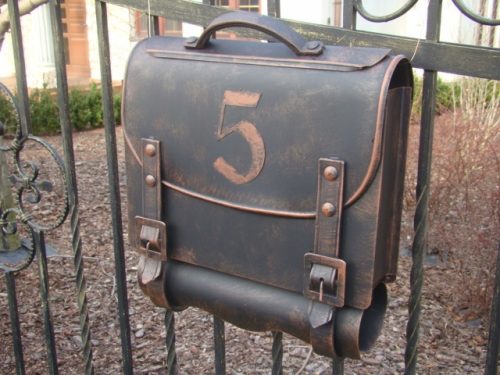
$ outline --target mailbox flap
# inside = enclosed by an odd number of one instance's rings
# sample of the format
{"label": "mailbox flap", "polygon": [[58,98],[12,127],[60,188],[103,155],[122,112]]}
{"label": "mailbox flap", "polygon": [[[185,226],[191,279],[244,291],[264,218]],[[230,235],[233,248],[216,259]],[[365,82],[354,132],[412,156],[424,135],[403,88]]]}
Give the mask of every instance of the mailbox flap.
{"label": "mailbox flap", "polygon": [[231,40],[210,40],[210,48],[197,51],[184,49],[185,39],[181,38],[171,38],[153,37],[141,43],[147,43],[146,50],[150,55],[159,58],[186,60],[211,61],[231,63],[236,61],[240,64],[276,66],[285,67],[285,66],[306,69],[341,70],[347,71],[368,68],[378,63],[390,53],[390,49],[384,48],[351,47],[339,46],[324,46],[322,53],[317,56],[297,56],[284,45],[280,43],[271,42],[263,43],[248,41],[244,42]]}
{"label": "mailbox flap", "polygon": [[[143,211],[140,185],[142,160],[141,139],[152,138],[161,141],[162,221],[168,223],[168,258],[199,266],[302,294],[304,271],[304,255],[314,249],[318,160],[324,158],[341,159],[345,165],[343,192],[344,211],[340,231],[340,258],[346,261],[346,305],[361,308],[369,307],[373,288],[382,280],[375,280],[374,266],[381,179],[378,173],[384,145],[384,123],[387,93],[392,86],[405,84],[392,79],[404,59],[388,55],[389,49],[354,48],[326,46],[321,56],[297,56],[282,44],[218,40],[211,41],[209,48],[200,51],[186,49],[182,38],[155,37],[138,43],[129,60],[123,94],[122,118],[127,149],[127,165],[129,217],[141,216]],[[355,254],[357,259],[365,257],[362,265],[349,263],[349,254]],[[131,237],[136,236],[133,226],[129,230]],[[346,226],[359,229],[345,231]]]}

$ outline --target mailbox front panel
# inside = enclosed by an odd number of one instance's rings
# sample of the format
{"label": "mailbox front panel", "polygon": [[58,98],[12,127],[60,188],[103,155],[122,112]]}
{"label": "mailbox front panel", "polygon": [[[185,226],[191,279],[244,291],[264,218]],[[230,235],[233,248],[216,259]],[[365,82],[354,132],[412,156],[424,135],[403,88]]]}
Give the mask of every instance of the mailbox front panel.
{"label": "mailbox front panel", "polygon": [[[304,253],[313,252],[318,184],[318,159],[323,158],[340,159],[346,164],[342,198],[344,203],[340,233],[340,256],[346,263],[346,305],[362,309],[370,306],[373,288],[395,270],[389,259],[394,246],[394,220],[399,221],[403,165],[383,155],[390,150],[404,154],[407,118],[411,75],[409,64],[400,57],[387,56],[387,50],[353,49],[327,46],[322,58],[298,58],[283,45],[247,42],[213,41],[209,51],[185,51],[182,39],[159,37],[140,42],[130,58],[125,85],[123,115],[127,146],[127,169],[130,222],[142,213],[142,160],[141,139],[152,138],[161,142],[162,219],[168,227],[168,258],[301,294],[304,280]],[[399,186],[391,193],[382,194],[382,186],[389,188],[391,184]],[[136,228],[131,224],[130,237],[137,238]],[[366,56],[364,65],[359,62],[359,54]],[[262,60],[254,61],[251,54],[257,54]]]}

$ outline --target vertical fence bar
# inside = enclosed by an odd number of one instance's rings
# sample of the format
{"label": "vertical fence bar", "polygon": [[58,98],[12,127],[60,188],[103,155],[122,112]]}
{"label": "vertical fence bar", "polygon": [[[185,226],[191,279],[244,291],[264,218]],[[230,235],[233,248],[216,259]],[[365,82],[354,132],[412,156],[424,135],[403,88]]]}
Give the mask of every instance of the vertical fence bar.
{"label": "vertical fence bar", "polygon": [[281,17],[281,13],[280,0],[268,0],[268,15],[276,18],[280,18]]}
{"label": "vertical fence bar", "polygon": [[[167,309],[165,312],[165,317],[164,321],[166,332],[167,363],[167,371],[169,375],[176,375],[178,372],[178,368],[175,343],[176,342],[175,333],[175,316],[173,311]],[[148,14],[150,24],[150,28],[148,30],[148,34],[151,36],[156,36],[160,35],[160,20],[158,16],[150,15],[148,10]]]}
{"label": "vertical fence bar", "polygon": [[[169,309],[166,309],[164,323],[166,331],[166,338],[167,360],[167,371],[168,375],[178,375],[178,367],[176,351],[175,321],[175,316],[173,311]],[[214,327],[215,330],[215,324]]]}
{"label": "vertical fence bar", "polygon": [[[342,27],[346,29],[352,30],[356,30],[356,11],[353,0],[343,0],[342,21]],[[332,357],[332,375],[344,375],[344,358],[336,356]]]}
{"label": "vertical fence bar", "polygon": [[49,374],[56,375],[59,373],[58,369],[56,347],[53,326],[49,302],[49,290],[48,271],[44,236],[43,232],[35,231],[33,232],[34,244],[38,260],[39,275],[40,281],[40,294],[41,298],[44,322],[44,327],[47,350],[47,358],[49,370]]}
{"label": "vertical fence bar", "polygon": [[283,367],[282,363],[283,357],[283,345],[282,341],[283,337],[283,333],[278,331],[273,331],[272,334],[273,338],[272,351],[272,375],[283,375]]}
{"label": "vertical fence bar", "polygon": [[159,17],[157,16],[152,16],[148,14],[149,20],[149,24],[150,28],[148,30],[148,35],[152,36],[156,36],[160,35],[160,26]]}
{"label": "vertical fence bar", "polygon": [[336,355],[332,360],[332,373],[333,375],[340,374],[340,375],[344,374],[344,359],[340,357],[336,357]]}
{"label": "vertical fence bar", "polygon": [[126,279],[126,266],[124,248],[119,177],[115,125],[113,110],[112,81],[109,44],[109,35],[107,15],[107,8],[106,3],[96,0],[96,11],[97,29],[99,44],[99,50],[103,104],[105,134],[108,172],[108,178],[113,234],[113,241],[118,302],[123,366],[123,370],[126,375],[133,374],[133,366],[129,314]]}
{"label": "vertical fence bar", "polygon": [[496,375],[498,371],[498,363],[500,335],[500,244],[497,253],[496,274],[493,298],[491,308],[488,347],[485,369],[485,375]]}
{"label": "vertical fence bar", "polygon": [[[29,99],[27,85],[25,61],[19,9],[17,0],[8,0],[8,6],[13,46],[13,51],[16,73],[17,95],[17,101],[21,125],[21,129],[23,136],[27,136],[32,131],[29,104]],[[45,253],[45,245],[43,233],[38,232],[34,232],[34,245],[38,256],[40,283],[40,293],[44,318],[45,333],[47,348],[47,359],[50,374],[57,375],[58,373],[56,348],[48,298],[48,278],[47,263]],[[20,366],[24,367],[23,361]]]}
{"label": "vertical fence bar", "polygon": [[225,324],[223,320],[214,315],[213,317],[214,339],[215,363],[215,371],[216,375],[226,375],[226,368],[225,345]]}
{"label": "vertical fence bar", "polygon": [[83,353],[85,365],[85,374],[89,375],[94,373],[92,347],[90,330],[88,306],[86,292],[86,280],[84,274],[84,264],[82,252],[82,243],[80,233],[80,224],[78,200],[78,190],[75,167],[75,161],[73,147],[72,130],[69,113],[69,103],[68,86],[66,70],[66,59],[64,49],[64,41],[61,15],[60,0],[50,0],[51,27],[53,40],[56,68],[57,92],[60,122],[64,154],[64,160],[67,177],[68,189],[68,200],[70,208],[70,220],[72,243],[72,248],[74,256],[73,260],[76,273],[76,283],[77,301],[79,312],[80,333],[82,340]]}
{"label": "vertical fence bar", "polygon": [[344,373],[344,358],[342,357],[334,356],[332,359],[332,375],[343,375]]}
{"label": "vertical fence bar", "polygon": [[[423,280],[423,260],[426,249],[426,240],[428,220],[428,207],[431,172],[432,148],[436,99],[437,71],[425,70],[423,81],[423,92],[419,147],[418,168],[416,192],[417,202],[414,220],[414,238],[412,246],[412,265],[410,277],[410,286],[411,292],[408,306],[409,316],[406,330],[407,342],[405,352],[405,375],[416,375],[418,338],[419,334]],[[430,0],[427,13],[427,27],[426,38],[435,42],[439,40],[442,0]]]}
{"label": "vertical fence bar", "polygon": [[8,8],[10,19],[12,42],[16,74],[17,94],[17,102],[19,109],[19,113],[21,125],[22,133],[25,136],[31,132],[31,121],[29,107],[29,99],[27,85],[26,72],[23,43],[18,4],[17,0],[8,0]]}
{"label": "vertical fence bar", "polygon": [[342,27],[346,29],[355,30],[356,28],[356,15],[355,8],[353,2],[353,0],[344,0],[343,3],[343,10],[342,14],[343,22]]}
{"label": "vertical fence bar", "polygon": [[9,314],[11,325],[11,332],[12,336],[14,353],[16,361],[16,375],[25,375],[25,369],[23,351],[20,327],[15,280],[15,275],[11,272],[6,272],[5,275],[6,284],[8,296]]}
{"label": "vertical fence bar", "polygon": [[175,316],[172,310],[167,309],[165,312],[165,319],[164,323],[166,328],[166,336],[167,358],[167,375],[178,375],[178,369],[175,344],[176,342],[174,325],[175,327]]}

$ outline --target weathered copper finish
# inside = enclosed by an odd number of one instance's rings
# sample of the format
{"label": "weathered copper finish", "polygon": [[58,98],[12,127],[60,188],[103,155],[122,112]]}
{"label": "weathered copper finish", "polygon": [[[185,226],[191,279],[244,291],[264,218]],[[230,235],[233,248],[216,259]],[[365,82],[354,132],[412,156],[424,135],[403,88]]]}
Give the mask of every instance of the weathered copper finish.
{"label": "weathered copper finish", "polygon": [[387,290],[384,284],[380,284],[373,292],[372,305],[367,310],[362,310],[349,308],[339,309],[337,311],[335,322],[335,343],[336,351],[341,357],[359,358],[361,353],[372,347],[382,328],[385,313],[387,304]]}
{"label": "weathered copper finish", "polygon": [[[300,212],[281,210],[277,210],[255,207],[239,204],[216,198],[203,194],[198,193],[188,189],[183,188],[170,182],[163,180],[162,184],[166,187],[187,196],[207,202],[225,207],[246,212],[256,213],[256,214],[288,218],[305,219],[313,219],[317,216],[315,211],[305,212]],[[142,167],[143,164],[125,131],[124,132],[124,139],[131,157],[133,157],[138,166]]]}
{"label": "weathered copper finish", "polygon": [[324,177],[329,181],[334,181],[338,176],[338,172],[336,168],[332,166],[327,166],[329,167],[326,167],[323,173]]}
{"label": "weathered copper finish", "polygon": [[[159,304],[179,308],[197,306],[241,327],[256,330],[284,331],[311,343],[316,352],[331,356],[337,353],[354,357],[369,346],[357,343],[371,332],[379,333],[378,318],[367,313],[374,306],[385,306],[386,301],[379,291],[383,282],[395,279],[407,130],[412,84],[410,64],[403,56],[390,56],[388,50],[324,46],[295,38],[295,33],[273,20],[245,15],[227,15],[211,24],[200,37],[192,39],[156,37],[139,42],[129,60],[124,88],[123,118],[127,151],[128,181],[143,181],[141,186],[128,183],[130,223],[138,216],[166,223],[168,260],[159,265],[148,256],[142,260],[150,265],[139,267],[143,290]],[[209,39],[214,31],[237,25],[243,25],[276,34],[284,44]],[[131,225],[128,232],[132,239],[156,238],[156,231]],[[338,327],[338,319],[356,322]],[[155,153],[148,151],[148,142],[155,142]],[[314,50],[316,55],[302,52]]]}
{"label": "weathered copper finish", "polygon": [[222,157],[218,157],[213,164],[214,168],[227,179],[235,184],[245,184],[255,179],[259,174],[264,166],[265,156],[265,147],[262,137],[254,124],[247,121],[240,121],[224,130],[224,119],[227,106],[256,108],[261,97],[261,93],[225,90],[220,112],[220,120],[216,139],[221,140],[235,132],[240,133],[250,147],[251,155],[251,165],[247,172],[243,176],[230,164]]}
{"label": "weathered copper finish", "polygon": [[[344,162],[340,160],[336,160],[321,158],[318,163],[318,172],[317,179],[318,183],[317,196],[317,213],[315,225],[314,252],[328,257],[339,258],[339,251],[341,223],[343,208],[344,182],[345,184]],[[328,178],[336,173],[336,179]],[[336,172],[332,173],[332,167]]]}
{"label": "weathered copper finish", "polygon": [[145,177],[145,181],[148,187],[154,187],[156,184],[156,178],[152,175],[148,175]]}
{"label": "weathered copper finish", "polygon": [[321,209],[324,216],[329,217],[333,216],[335,214],[336,210],[335,205],[329,202],[327,202],[323,204]]}
{"label": "weathered copper finish", "polygon": [[258,14],[239,12],[235,12],[219,16],[210,23],[199,38],[188,38],[184,44],[186,48],[195,49],[205,49],[212,34],[221,29],[232,27],[244,27],[254,29],[260,31],[277,39],[282,42],[287,46],[295,53],[300,56],[316,56],[321,54],[323,49],[323,43],[316,41],[307,41],[300,35],[284,24],[279,22],[275,22],[272,18],[259,16]]}
{"label": "weathered copper finish", "polygon": [[156,147],[152,144],[147,144],[145,147],[145,154],[150,157],[154,157],[156,154]]}
{"label": "weathered copper finish", "polygon": [[161,221],[162,215],[162,185],[155,181],[161,181],[161,162],[160,141],[144,137],[141,141],[141,148],[143,152],[141,173],[143,182],[140,186],[142,195],[142,210],[141,215],[134,218],[131,227],[138,236],[134,236],[136,247],[141,256],[138,268],[138,281],[141,288],[158,306],[169,307],[164,290],[164,263],[167,259],[167,231],[165,223]]}
{"label": "weathered copper finish", "polygon": [[[346,263],[342,260],[337,258],[310,253],[306,253],[304,257],[304,263],[305,273],[303,294],[308,298],[337,307],[343,307],[345,302],[346,270]],[[324,287],[320,288],[322,282]]]}
{"label": "weathered copper finish", "polygon": [[136,232],[140,233],[134,245],[138,252],[142,255],[157,261],[167,261],[167,243],[166,224],[160,221],[137,216],[135,219]]}

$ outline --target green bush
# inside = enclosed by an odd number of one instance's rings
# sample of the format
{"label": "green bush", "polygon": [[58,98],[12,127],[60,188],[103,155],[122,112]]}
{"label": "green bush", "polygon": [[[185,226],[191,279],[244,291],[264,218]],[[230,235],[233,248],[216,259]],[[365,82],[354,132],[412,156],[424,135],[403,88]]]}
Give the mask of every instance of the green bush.
{"label": "green bush", "polygon": [[[438,77],[437,83],[436,102],[436,112],[439,114],[453,109],[454,107],[459,105],[460,89],[459,81],[449,82],[445,81]],[[414,92],[412,112],[412,116],[421,116],[423,81],[421,77],[415,77],[414,82]]]}
{"label": "green bush", "polygon": [[452,109],[458,105],[458,100],[460,96],[460,85],[456,84],[460,81],[448,82],[444,81],[438,77],[437,84],[436,109],[438,113],[442,113]]}
{"label": "green bush", "polygon": [[45,86],[41,89],[34,89],[31,93],[29,99],[33,134],[37,135],[50,134],[55,134],[59,132],[59,116],[58,107],[56,102],[56,98],[52,95],[51,91]]}
{"label": "green bush", "polygon": [[4,134],[14,134],[16,130],[16,125],[17,121],[15,112],[12,105],[4,94],[0,91],[0,123],[2,123],[4,127]]}
{"label": "green bush", "polygon": [[[449,110],[453,110],[456,108],[461,108],[466,111],[469,108],[463,108],[470,106],[476,109],[482,108],[482,106],[487,106],[500,99],[500,91],[497,85],[497,81],[491,80],[484,80],[466,77],[450,82],[438,78],[437,82],[436,103],[436,112],[440,114]],[[422,87],[423,85],[422,78],[416,77],[414,81],[414,94],[412,114],[420,117],[422,101]]]}
{"label": "green bush", "polygon": [[121,125],[121,93],[119,94],[115,94],[113,98],[113,105],[114,117],[116,125]]}
{"label": "green bush", "polygon": [[[69,113],[71,122],[74,129],[78,131],[98,128],[103,126],[103,119],[102,96],[100,88],[96,84],[92,84],[88,89],[72,89],[69,93]],[[45,85],[42,89],[34,89],[31,93],[29,98],[31,119],[34,135],[43,135],[58,134],[60,130],[58,108],[56,94],[56,90],[48,89]],[[13,135],[15,130],[15,116],[11,106],[8,102],[4,95],[0,95],[0,121],[6,125],[6,133]],[[121,95],[116,93],[113,97],[113,114],[117,125],[121,123]]]}
{"label": "green bush", "polygon": [[88,91],[76,89],[71,90],[69,95],[70,111],[70,118],[74,128],[77,130],[86,130],[101,127],[103,122],[102,97],[100,89],[93,83]]}

